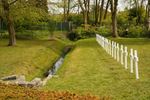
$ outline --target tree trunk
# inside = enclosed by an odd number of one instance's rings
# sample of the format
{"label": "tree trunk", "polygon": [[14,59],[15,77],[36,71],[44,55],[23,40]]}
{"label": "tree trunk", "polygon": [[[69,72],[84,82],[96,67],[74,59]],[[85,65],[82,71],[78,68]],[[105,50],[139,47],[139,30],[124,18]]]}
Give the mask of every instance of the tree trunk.
{"label": "tree trunk", "polygon": [[[82,10],[83,15],[84,25],[85,29],[87,29],[88,19],[88,7],[86,6],[88,6],[87,2],[88,4],[87,0],[82,1],[85,2],[83,3],[80,1],[82,0],[78,0],[78,2]],[[84,7],[83,5],[84,3]]]}
{"label": "tree trunk", "polygon": [[67,6],[66,2],[67,4],[66,0],[64,0],[63,3],[64,16],[64,22],[68,21],[67,20],[67,12],[66,7],[67,9],[66,4]]}
{"label": "tree trunk", "polygon": [[67,11],[67,20],[68,22],[68,18],[70,13],[70,0],[68,0],[68,4]]}
{"label": "tree trunk", "polygon": [[85,27],[88,23],[88,13],[89,12],[85,11],[84,16],[84,21]]}
{"label": "tree trunk", "polygon": [[111,0],[111,13],[112,17],[111,15],[112,19],[112,36],[114,37],[118,37],[117,26],[117,10],[118,0]]}
{"label": "tree trunk", "polygon": [[90,0],[88,0],[87,3],[87,23],[90,24],[88,23],[90,19],[89,13],[90,15]]}
{"label": "tree trunk", "polygon": [[95,3],[95,25],[97,25],[98,21],[98,0],[96,0]]}
{"label": "tree trunk", "polygon": [[104,15],[104,19],[106,19],[108,10],[109,4],[110,4],[110,0],[108,0],[106,6],[105,12]]}
{"label": "tree trunk", "polygon": [[112,16],[112,34],[113,32],[112,36],[114,37],[118,37],[117,28],[117,20],[115,12]]}
{"label": "tree trunk", "polygon": [[102,0],[96,0],[95,3],[95,25],[98,25],[100,13],[99,6],[100,8],[100,1]]}
{"label": "tree trunk", "polygon": [[148,21],[147,19],[148,23],[147,25],[149,33],[150,31],[150,0],[148,0],[148,7],[147,5],[148,9]]}
{"label": "tree trunk", "polygon": [[4,11],[5,16],[7,21],[7,26],[9,34],[9,44],[7,45],[12,46],[16,45],[16,40],[15,33],[14,24],[12,19],[10,15],[10,8],[9,10],[10,6],[8,2],[8,0],[2,0],[2,4]]}
{"label": "tree trunk", "polygon": [[101,1],[100,14],[100,21],[99,19],[100,26],[102,24],[102,20],[103,12],[104,0]]}

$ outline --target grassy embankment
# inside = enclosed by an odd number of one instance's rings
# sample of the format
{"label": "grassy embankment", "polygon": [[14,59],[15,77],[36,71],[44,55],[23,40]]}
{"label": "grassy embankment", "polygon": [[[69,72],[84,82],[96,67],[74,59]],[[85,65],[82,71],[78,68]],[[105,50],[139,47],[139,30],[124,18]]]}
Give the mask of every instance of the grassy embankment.
{"label": "grassy embankment", "polygon": [[47,85],[44,89],[49,90],[58,90],[65,91],[65,90],[74,92],[79,93],[91,93],[95,95],[102,96],[108,96],[116,100],[149,100],[150,98],[150,45],[150,40],[148,39],[124,39],[120,38],[122,39],[115,39],[115,41],[117,41],[128,46],[138,50],[139,56],[139,71],[140,79],[138,80],[135,79],[135,74],[130,74],[130,73],[129,69],[125,70],[123,66],[115,60],[109,55],[96,43],[95,39],[93,39],[81,40],[76,43],[76,47],[67,55],[64,63],[61,68],[57,73],[58,77],[55,77],[49,81]]}
{"label": "grassy embankment", "polygon": [[43,40],[37,39],[28,40],[22,39],[24,40],[18,39],[17,41],[17,45],[14,47],[9,47],[7,46],[8,40],[5,39],[1,40],[0,41],[0,78],[6,76],[17,74],[18,75],[25,75],[28,80],[30,80],[36,77],[43,77],[44,73],[49,69],[60,56],[62,53],[63,49],[68,43],[68,41],[64,41],[60,33],[61,32],[56,32],[60,35],[57,35],[62,39],[47,40],[49,39],[41,39]]}

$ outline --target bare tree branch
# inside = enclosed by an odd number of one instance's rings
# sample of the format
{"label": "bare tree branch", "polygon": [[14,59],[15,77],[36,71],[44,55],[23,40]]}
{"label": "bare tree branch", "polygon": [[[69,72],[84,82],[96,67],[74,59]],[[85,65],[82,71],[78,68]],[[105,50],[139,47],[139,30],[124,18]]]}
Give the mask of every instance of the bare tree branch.
{"label": "bare tree branch", "polygon": [[11,5],[18,1],[19,0],[15,0],[11,2],[8,4]]}

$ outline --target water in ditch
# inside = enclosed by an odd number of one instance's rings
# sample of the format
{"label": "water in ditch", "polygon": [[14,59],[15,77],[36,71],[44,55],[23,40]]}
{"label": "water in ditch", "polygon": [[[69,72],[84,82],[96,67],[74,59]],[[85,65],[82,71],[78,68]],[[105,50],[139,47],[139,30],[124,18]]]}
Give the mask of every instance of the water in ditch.
{"label": "water in ditch", "polygon": [[60,68],[64,61],[65,56],[69,53],[72,48],[72,46],[69,46],[65,47],[65,48],[62,55],[61,56],[56,62],[53,66],[48,72],[48,76],[51,75],[55,75],[58,69]]}

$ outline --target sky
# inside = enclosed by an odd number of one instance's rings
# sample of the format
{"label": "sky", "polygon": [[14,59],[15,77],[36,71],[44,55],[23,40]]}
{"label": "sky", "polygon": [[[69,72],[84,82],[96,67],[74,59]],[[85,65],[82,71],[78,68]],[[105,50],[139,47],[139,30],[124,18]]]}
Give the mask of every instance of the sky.
{"label": "sky", "polygon": [[[55,14],[60,13],[64,12],[63,11],[63,9],[58,8],[58,7],[53,5],[52,7],[52,5],[48,5],[49,11],[52,13],[57,13]],[[127,4],[124,2],[127,0],[118,0],[118,11],[123,11]],[[55,2],[56,3],[62,1],[60,0],[49,0],[47,1]],[[92,1],[94,0],[90,0]]]}

